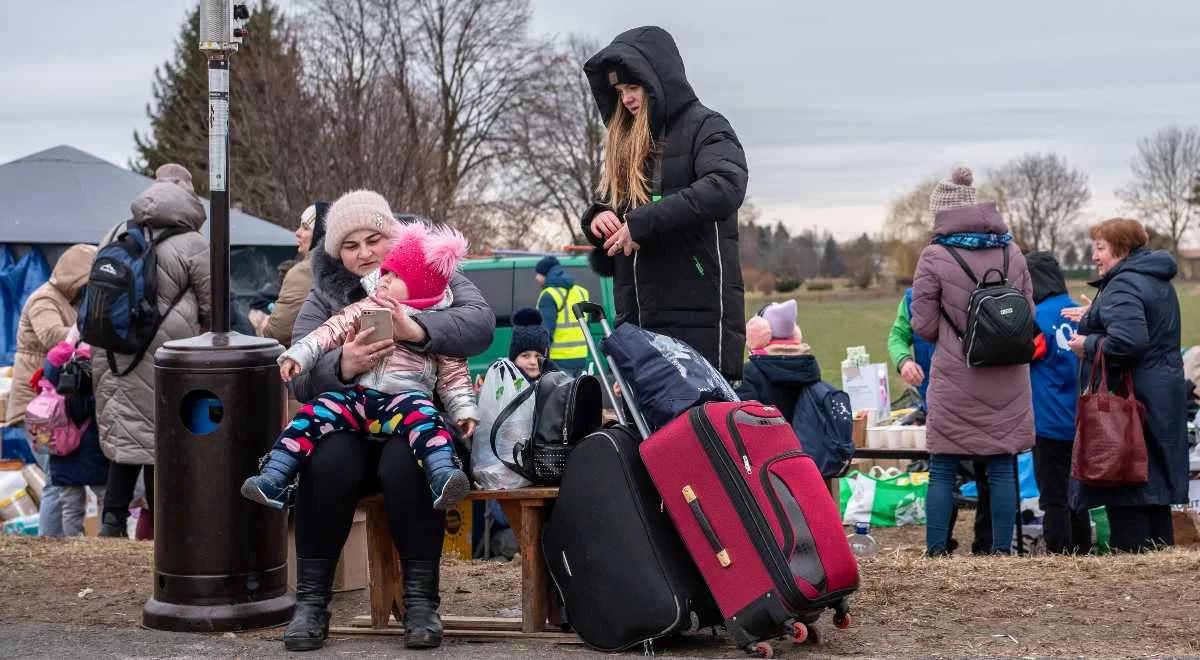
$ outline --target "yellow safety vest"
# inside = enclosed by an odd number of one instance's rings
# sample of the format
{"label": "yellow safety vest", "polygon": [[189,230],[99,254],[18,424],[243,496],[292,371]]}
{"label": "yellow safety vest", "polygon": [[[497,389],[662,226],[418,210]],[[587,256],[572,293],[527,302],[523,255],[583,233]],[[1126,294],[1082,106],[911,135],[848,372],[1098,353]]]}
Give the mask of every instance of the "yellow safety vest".
{"label": "yellow safety vest", "polygon": [[590,295],[587,289],[575,284],[569,291],[561,288],[545,288],[542,294],[551,296],[557,309],[556,325],[549,357],[553,360],[565,360],[586,359],[588,354],[586,342],[582,331],[572,310],[575,304],[590,300]]}

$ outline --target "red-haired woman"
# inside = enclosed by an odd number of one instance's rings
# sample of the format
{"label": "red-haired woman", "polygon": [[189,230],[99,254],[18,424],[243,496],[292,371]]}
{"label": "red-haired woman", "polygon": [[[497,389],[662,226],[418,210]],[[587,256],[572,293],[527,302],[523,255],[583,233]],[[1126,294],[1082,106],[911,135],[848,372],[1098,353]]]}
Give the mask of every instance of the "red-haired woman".
{"label": "red-haired woman", "polygon": [[1097,350],[1101,350],[1110,365],[1109,383],[1119,383],[1120,370],[1131,369],[1136,397],[1146,406],[1145,437],[1147,446],[1149,479],[1146,485],[1104,488],[1079,484],[1072,496],[1072,507],[1078,510],[1106,506],[1112,529],[1111,543],[1116,551],[1137,552],[1170,545],[1174,542],[1170,505],[1188,502],[1188,448],[1186,436],[1186,391],[1180,346],[1181,321],[1179,304],[1172,281],[1178,270],[1170,253],[1148,249],[1148,233],[1136,219],[1112,218],[1092,227],[1090,234],[1093,241],[1092,259],[1100,278],[1092,283],[1099,291],[1088,307],[1064,310],[1064,316],[1079,318],[1079,333],[1069,342],[1072,349],[1083,357],[1084,384]]}

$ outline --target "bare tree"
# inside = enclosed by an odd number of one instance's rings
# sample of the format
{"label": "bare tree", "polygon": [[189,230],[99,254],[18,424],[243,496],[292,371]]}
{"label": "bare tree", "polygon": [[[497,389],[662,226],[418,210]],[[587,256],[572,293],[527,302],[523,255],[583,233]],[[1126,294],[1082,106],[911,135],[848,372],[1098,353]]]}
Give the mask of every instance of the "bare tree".
{"label": "bare tree", "polygon": [[1131,162],[1133,181],[1116,191],[1117,196],[1139,215],[1142,221],[1169,237],[1173,251],[1177,252],[1181,242],[1192,226],[1196,210],[1188,201],[1200,171],[1200,132],[1194,127],[1171,126],[1150,137],[1139,140],[1138,153]]}
{"label": "bare tree", "polygon": [[582,68],[587,58],[600,48],[594,41],[573,35],[565,43],[549,45],[535,56],[534,73],[524,88],[511,119],[510,174],[530,206],[557,216],[573,244],[581,241],[578,216],[596,196],[603,161],[604,127]]}
{"label": "bare tree", "polygon": [[[411,0],[412,35],[415,45],[414,69],[428,82],[434,100],[434,121],[438,138],[436,158],[438,167],[432,210],[436,215],[445,217],[454,209],[460,184],[501,158],[505,142],[500,134],[506,116],[513,109],[521,87],[529,77],[532,55],[526,34],[531,17],[530,0]],[[461,226],[469,218],[461,217],[456,219]]]}
{"label": "bare tree", "polygon": [[990,174],[990,185],[996,189],[1015,240],[1023,249],[1057,251],[1065,242],[1072,225],[1090,198],[1086,174],[1077,169],[1071,168],[1065,158],[1053,153],[1023,155]]}
{"label": "bare tree", "polygon": [[[929,178],[918,184],[914,189],[892,202],[884,222],[883,243],[882,249],[889,257],[889,263],[893,276],[900,280],[911,279],[915,271],[916,264],[922,249],[928,242],[932,234],[932,226],[933,217],[929,210],[929,198],[937,182],[937,178]],[[844,247],[842,260],[846,259]]]}

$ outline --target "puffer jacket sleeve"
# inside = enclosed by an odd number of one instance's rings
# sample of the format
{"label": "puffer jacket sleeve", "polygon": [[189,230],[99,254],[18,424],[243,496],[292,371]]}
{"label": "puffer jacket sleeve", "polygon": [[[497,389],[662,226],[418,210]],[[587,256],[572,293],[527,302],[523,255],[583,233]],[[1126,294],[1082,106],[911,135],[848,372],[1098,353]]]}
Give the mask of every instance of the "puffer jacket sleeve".
{"label": "puffer jacket sleeve", "polygon": [[212,311],[210,262],[208,241],[197,231],[174,239],[183,243],[178,252],[186,273],[186,283],[189,284],[196,298],[198,315],[197,319],[202,332],[211,328]]}
{"label": "puffer jacket sleeve", "polygon": [[1125,366],[1136,366],[1150,346],[1150,341],[1144,303],[1134,288],[1126,283],[1121,277],[1116,277],[1106,288],[1093,304],[1099,306],[1098,317],[1103,325],[1103,331],[1088,333],[1085,343],[1086,355],[1090,358],[1095,357],[1098,343],[1104,338],[1103,348],[1104,354],[1115,363]]}
{"label": "puffer jacket sleeve", "polygon": [[929,342],[934,343],[938,342],[942,288],[936,266],[934,253],[928,246],[922,253],[918,262],[913,287],[910,322],[912,332]]}
{"label": "puffer jacket sleeve", "polygon": [[[324,392],[344,389],[349,383],[342,381],[339,374],[341,347],[337,347],[322,354],[311,370],[293,379],[290,383],[290,387],[297,400],[306,402]],[[331,316],[330,310],[319,301],[314,293],[310,292],[296,319],[293,331],[292,343],[294,344],[315,330]]]}
{"label": "puffer jacket sleeve", "polygon": [[[409,347],[423,353],[464,358],[482,353],[491,344],[496,322],[495,316],[481,293],[470,280],[460,273],[456,273],[450,283],[454,302],[449,308],[423,313],[412,317],[426,330],[427,340],[422,344]],[[299,319],[295,335],[299,333]]]}
{"label": "puffer jacket sleeve", "polygon": [[285,358],[295,360],[300,366],[302,372],[307,372],[317,365],[322,355],[335,349],[340,349],[344,344],[351,329],[355,328],[358,320],[362,316],[363,305],[356,304],[348,307],[328,319],[309,334],[297,341],[279,357],[281,362]]}
{"label": "puffer jacket sleeve", "polygon": [[615,212],[611,206],[600,201],[595,201],[581,216],[581,229],[584,237],[589,243],[595,247],[601,247],[604,243],[604,239],[596,236],[592,233],[590,225],[594,218],[601,213],[607,211]]}
{"label": "puffer jacket sleeve", "polygon": [[471,385],[467,361],[463,359],[440,355],[436,357],[437,370],[436,391],[439,398],[452,420],[456,423],[467,419],[478,420],[479,415],[475,402],[474,392]]}
{"label": "puffer jacket sleeve", "polygon": [[748,171],[744,150],[732,127],[723,116],[713,112],[703,123],[697,136],[693,170],[697,178],[692,184],[683,189],[663,197],[659,202],[643,205],[626,214],[625,219],[629,226],[631,238],[640,244],[650,244],[657,240],[668,239],[680,231],[702,224],[719,222],[735,214],[744,201],[748,179]]}
{"label": "puffer jacket sleeve", "polygon": [[32,302],[25,311],[31,327],[39,342],[42,346],[51,347],[66,339],[72,325],[62,315],[57,305],[49,297],[39,297]]}

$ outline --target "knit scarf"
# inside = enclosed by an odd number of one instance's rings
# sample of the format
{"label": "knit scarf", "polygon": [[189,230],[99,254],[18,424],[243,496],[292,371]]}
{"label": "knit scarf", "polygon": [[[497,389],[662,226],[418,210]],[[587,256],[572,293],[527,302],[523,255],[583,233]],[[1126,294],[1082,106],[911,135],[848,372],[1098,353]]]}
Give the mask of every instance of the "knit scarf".
{"label": "knit scarf", "polygon": [[935,235],[932,241],[935,244],[956,248],[970,250],[977,250],[999,248],[1005,248],[1012,240],[1012,235],[1008,233],[1002,235],[989,233],[975,232],[962,232],[960,233]]}

